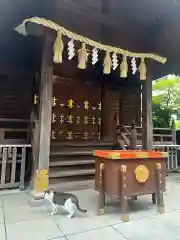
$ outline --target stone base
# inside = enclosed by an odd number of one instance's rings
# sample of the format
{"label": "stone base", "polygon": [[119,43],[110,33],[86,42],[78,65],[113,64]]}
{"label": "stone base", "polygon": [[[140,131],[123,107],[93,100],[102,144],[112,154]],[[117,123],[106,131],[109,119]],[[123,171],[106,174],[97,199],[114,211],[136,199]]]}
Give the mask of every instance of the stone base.
{"label": "stone base", "polygon": [[43,169],[44,170],[37,170],[34,176],[34,178],[29,187],[29,195],[30,193],[29,204],[32,206],[39,206],[43,205],[44,201],[44,191],[48,189],[48,181],[49,179],[47,170]]}
{"label": "stone base", "polygon": [[125,214],[122,214],[121,216],[121,220],[124,222],[129,222],[129,215]]}
{"label": "stone base", "polygon": [[42,206],[44,203],[44,195],[43,191],[42,193],[37,193],[33,190],[32,192],[31,190],[29,191],[30,197],[28,201],[31,206]]}

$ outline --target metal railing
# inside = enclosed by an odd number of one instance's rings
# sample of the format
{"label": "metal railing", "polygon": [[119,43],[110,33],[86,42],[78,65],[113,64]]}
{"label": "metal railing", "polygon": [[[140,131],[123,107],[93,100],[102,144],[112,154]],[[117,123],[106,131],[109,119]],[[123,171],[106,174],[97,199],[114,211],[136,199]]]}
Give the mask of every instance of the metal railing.
{"label": "metal railing", "polygon": [[27,156],[27,149],[32,147],[29,144],[27,145],[0,145],[0,189],[11,188],[18,188],[18,187],[22,190],[24,189],[25,177],[25,171]]}

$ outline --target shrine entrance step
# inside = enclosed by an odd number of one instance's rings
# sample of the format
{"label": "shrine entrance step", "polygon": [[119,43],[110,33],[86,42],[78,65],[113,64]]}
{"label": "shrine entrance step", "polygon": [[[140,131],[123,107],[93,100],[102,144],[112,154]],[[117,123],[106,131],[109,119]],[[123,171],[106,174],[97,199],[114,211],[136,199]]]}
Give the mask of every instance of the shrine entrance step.
{"label": "shrine entrance step", "polygon": [[57,188],[62,191],[69,191],[86,189],[94,187],[95,165],[95,160],[92,154],[93,150],[98,149],[112,149],[113,143],[108,141],[104,141],[100,140],[101,141],[81,142],[52,142],[51,146],[50,159],[50,166],[49,175],[50,187]]}

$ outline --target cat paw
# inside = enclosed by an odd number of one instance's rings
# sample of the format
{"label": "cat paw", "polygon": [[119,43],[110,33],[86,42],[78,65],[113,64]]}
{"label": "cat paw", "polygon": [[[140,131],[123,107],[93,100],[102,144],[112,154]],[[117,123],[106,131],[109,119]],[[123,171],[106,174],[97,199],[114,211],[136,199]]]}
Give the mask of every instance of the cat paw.
{"label": "cat paw", "polygon": [[56,214],[53,212],[50,213],[51,216]]}
{"label": "cat paw", "polygon": [[67,218],[70,219],[74,216],[71,215],[68,215]]}

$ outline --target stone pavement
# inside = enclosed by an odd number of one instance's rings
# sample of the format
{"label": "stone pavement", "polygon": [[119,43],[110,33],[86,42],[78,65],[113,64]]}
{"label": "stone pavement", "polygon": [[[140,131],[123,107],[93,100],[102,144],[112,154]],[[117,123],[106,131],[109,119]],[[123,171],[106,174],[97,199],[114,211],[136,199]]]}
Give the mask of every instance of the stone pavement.
{"label": "stone pavement", "polygon": [[167,179],[167,191],[164,195],[165,201],[166,213],[161,215],[157,214],[156,207],[151,204],[151,197],[147,196],[139,197],[137,201],[132,201],[129,203],[130,209],[130,215],[131,221],[127,223],[122,223],[120,219],[119,208],[119,203],[116,201],[113,202],[108,200],[108,203],[106,209],[106,214],[103,216],[96,216],[95,212],[96,198],[96,193],[92,190],[87,190],[75,192],[79,199],[81,207],[89,211],[85,214],[78,214],[74,219],[67,219],[65,214],[54,216],[49,215],[50,209],[49,205],[46,203],[39,207],[31,207],[28,202],[29,196],[27,192],[12,193],[14,192],[0,192],[0,240],[76,240],[96,240],[100,239],[107,240],[161,240],[180,240],[180,172],[179,174],[169,176]]}

